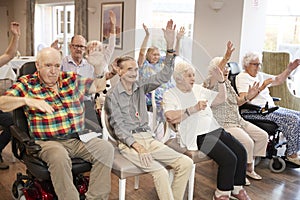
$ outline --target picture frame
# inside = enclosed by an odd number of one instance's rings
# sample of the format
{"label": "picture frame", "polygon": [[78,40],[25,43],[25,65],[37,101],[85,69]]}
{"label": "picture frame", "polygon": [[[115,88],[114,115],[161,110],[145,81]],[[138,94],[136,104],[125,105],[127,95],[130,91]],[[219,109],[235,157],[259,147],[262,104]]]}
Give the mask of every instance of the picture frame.
{"label": "picture frame", "polygon": [[115,48],[118,49],[122,49],[123,47],[123,39],[122,35],[123,29],[123,20],[124,6],[124,2],[112,2],[110,3],[102,3],[101,6],[101,32],[100,30],[101,36],[101,40],[104,45],[108,44],[108,40],[110,35],[110,26],[109,11],[111,10],[115,13],[116,17],[116,41]]}

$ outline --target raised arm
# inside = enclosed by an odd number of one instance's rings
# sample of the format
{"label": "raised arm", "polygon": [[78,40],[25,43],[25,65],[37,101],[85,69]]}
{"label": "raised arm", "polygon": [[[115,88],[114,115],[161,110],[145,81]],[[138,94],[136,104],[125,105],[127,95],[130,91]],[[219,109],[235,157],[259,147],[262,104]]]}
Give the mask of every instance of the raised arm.
{"label": "raised arm", "polygon": [[140,49],[138,60],[138,66],[141,67],[146,59],[146,53],[147,45],[149,38],[150,34],[147,26],[143,23],[143,27],[145,32],[145,36],[141,46]]}
{"label": "raised arm", "polygon": [[275,80],[273,80],[272,85],[273,86],[279,85],[283,83],[288,77],[291,73],[293,71],[298,67],[300,63],[300,59],[295,59],[293,62],[289,63],[286,69],[280,74],[275,77]]}
{"label": "raised arm", "polygon": [[12,35],[12,37],[8,46],[8,47],[3,55],[0,56],[0,67],[1,67],[7,63],[12,59],[13,59],[16,53],[18,48],[18,44],[20,36],[20,28],[19,23],[15,22],[11,22],[10,28]]}
{"label": "raised arm", "polygon": [[183,27],[180,27],[180,29],[177,33],[176,38],[175,53],[178,57],[180,53],[181,40],[185,33],[185,27],[181,26]]}

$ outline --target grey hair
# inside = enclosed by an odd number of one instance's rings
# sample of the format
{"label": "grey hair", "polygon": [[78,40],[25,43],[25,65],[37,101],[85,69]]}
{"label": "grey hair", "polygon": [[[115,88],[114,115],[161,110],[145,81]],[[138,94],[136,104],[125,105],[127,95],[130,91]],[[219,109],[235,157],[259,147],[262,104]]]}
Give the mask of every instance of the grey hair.
{"label": "grey hair", "polygon": [[173,77],[175,81],[179,80],[183,80],[182,79],[183,74],[189,70],[190,69],[192,69],[194,73],[195,72],[195,68],[190,64],[189,63],[184,61],[181,61],[179,62],[175,65],[174,70]]}
{"label": "grey hair", "polygon": [[208,70],[209,72],[215,68],[216,67],[218,67],[223,58],[224,57],[214,57],[209,63]]}
{"label": "grey hair", "polygon": [[248,54],[247,52],[243,58],[242,64],[244,69],[251,63],[251,61],[258,59],[261,61],[262,56],[261,55],[261,54],[254,52],[248,52]]}

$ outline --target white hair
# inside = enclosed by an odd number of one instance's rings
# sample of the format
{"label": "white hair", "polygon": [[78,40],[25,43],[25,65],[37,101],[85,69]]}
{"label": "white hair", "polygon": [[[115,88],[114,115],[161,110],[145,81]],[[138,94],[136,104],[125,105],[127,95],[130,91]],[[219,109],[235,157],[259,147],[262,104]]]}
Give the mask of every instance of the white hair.
{"label": "white hair", "polygon": [[248,54],[247,52],[243,58],[242,64],[244,69],[248,66],[249,66],[250,63],[254,60],[259,59],[261,61],[262,56],[261,55],[261,54],[254,52],[248,52]]}
{"label": "white hair", "polygon": [[176,82],[176,80],[180,80],[182,79],[182,75],[186,72],[191,69],[192,69],[194,73],[195,72],[195,68],[190,64],[189,63],[184,61],[181,61],[179,62],[175,65],[174,70],[173,77]]}

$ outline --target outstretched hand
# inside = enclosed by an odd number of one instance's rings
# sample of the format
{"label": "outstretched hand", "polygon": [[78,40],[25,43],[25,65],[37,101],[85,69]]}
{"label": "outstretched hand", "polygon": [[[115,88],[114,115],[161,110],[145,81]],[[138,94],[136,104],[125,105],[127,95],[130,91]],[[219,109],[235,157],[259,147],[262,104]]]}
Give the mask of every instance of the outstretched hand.
{"label": "outstretched hand", "polygon": [[294,61],[289,63],[287,67],[291,72],[297,68],[300,64],[300,59],[295,59]]}
{"label": "outstretched hand", "polygon": [[176,25],[173,25],[173,21],[171,18],[167,23],[166,29],[162,28],[162,29],[164,33],[164,37],[167,43],[167,49],[173,49],[175,37],[175,31]]}
{"label": "outstretched hand", "polygon": [[19,23],[15,22],[11,22],[10,29],[12,33],[16,36],[20,36],[21,34],[20,27]]}
{"label": "outstretched hand", "polygon": [[147,26],[143,23],[143,29],[144,29],[147,36],[151,35],[150,34]]}
{"label": "outstretched hand", "polygon": [[247,95],[248,95],[248,99],[252,99],[260,92],[259,87],[259,82],[254,82],[254,83],[251,87],[249,84],[249,87]]}
{"label": "outstretched hand", "polygon": [[185,27],[183,26],[181,27],[180,27],[179,31],[177,31],[176,39],[179,40],[181,40],[185,33]]}
{"label": "outstretched hand", "polygon": [[59,51],[60,50],[63,48],[61,47],[63,46],[59,45],[59,41],[57,38],[51,45],[51,47]]}
{"label": "outstretched hand", "polygon": [[228,41],[227,46],[226,52],[225,55],[225,59],[228,60],[229,60],[232,54],[232,52],[236,49],[233,47],[233,43],[230,41]]}
{"label": "outstretched hand", "polygon": [[116,17],[115,13],[111,10],[109,12],[110,23],[113,25],[117,24],[116,23]]}

